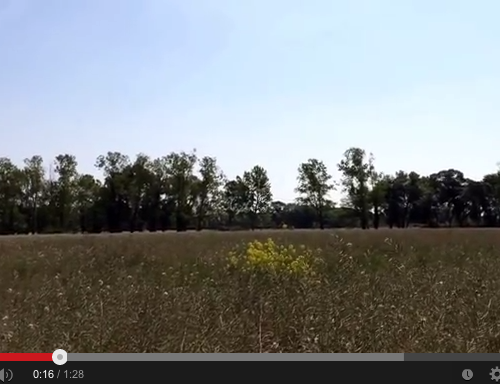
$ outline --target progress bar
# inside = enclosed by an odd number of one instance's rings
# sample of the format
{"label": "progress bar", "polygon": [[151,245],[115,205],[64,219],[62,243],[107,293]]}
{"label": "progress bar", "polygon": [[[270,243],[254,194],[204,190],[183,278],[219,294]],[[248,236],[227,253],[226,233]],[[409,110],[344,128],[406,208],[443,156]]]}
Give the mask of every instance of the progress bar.
{"label": "progress bar", "polygon": [[68,356],[68,361],[185,361],[408,361],[412,362],[425,361],[446,361],[450,362],[467,361],[495,361],[500,362],[500,354],[476,353],[478,354],[468,353],[427,353],[344,353],[293,353],[271,354],[219,353],[201,353],[197,354],[185,353],[153,353],[149,354],[133,353],[84,353],[80,354],[71,352]]}
{"label": "progress bar", "polygon": [[218,353],[102,353],[68,353],[60,348],[52,353],[0,353],[0,361],[9,362],[9,361],[40,362],[52,361],[59,366],[69,362],[114,362],[181,361],[363,361],[367,362],[386,361],[408,361],[412,362],[435,361],[445,361],[452,362],[467,361],[480,362],[493,361],[500,362],[500,354],[476,353],[468,353],[459,354],[447,353],[443,354],[435,353],[357,353],[292,353],[272,354]]}
{"label": "progress bar", "polygon": [[70,353],[68,356],[68,361],[404,361],[404,354],[396,353],[381,354],[373,353],[341,353],[337,354],[319,353],[312,353],[262,354],[228,353],[150,353],[139,354],[131,353],[90,353],[74,354]]}

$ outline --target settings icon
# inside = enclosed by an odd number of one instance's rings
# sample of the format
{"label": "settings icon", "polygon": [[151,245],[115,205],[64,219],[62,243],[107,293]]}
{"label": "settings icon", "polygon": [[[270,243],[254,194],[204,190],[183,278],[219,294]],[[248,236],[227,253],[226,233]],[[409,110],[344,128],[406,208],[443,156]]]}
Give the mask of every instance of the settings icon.
{"label": "settings icon", "polygon": [[500,369],[497,365],[495,368],[491,369],[490,376],[491,376],[491,380],[495,380],[497,383],[500,379]]}

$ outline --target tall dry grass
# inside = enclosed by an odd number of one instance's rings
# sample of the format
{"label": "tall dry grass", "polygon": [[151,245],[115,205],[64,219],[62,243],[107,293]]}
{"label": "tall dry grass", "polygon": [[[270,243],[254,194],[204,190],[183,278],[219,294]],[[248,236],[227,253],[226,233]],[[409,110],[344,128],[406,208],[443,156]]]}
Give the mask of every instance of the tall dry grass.
{"label": "tall dry grass", "polygon": [[[60,347],[70,352],[500,352],[500,230],[442,230],[320,231],[301,231],[173,233],[159,234],[5,237],[0,239],[0,352],[50,352]],[[280,244],[305,245],[311,249],[321,249],[322,267],[315,279],[297,279],[287,276],[262,277],[227,269],[228,252],[251,240],[265,240],[270,237]]]}

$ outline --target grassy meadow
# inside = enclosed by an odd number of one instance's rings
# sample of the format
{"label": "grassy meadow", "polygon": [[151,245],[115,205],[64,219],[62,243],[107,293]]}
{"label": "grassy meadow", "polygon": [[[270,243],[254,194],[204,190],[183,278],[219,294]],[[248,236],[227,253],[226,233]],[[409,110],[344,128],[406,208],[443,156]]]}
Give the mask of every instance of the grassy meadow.
{"label": "grassy meadow", "polygon": [[[425,229],[385,230],[376,231],[346,230],[329,231],[297,230],[240,232],[161,233],[83,235],[10,236],[0,238],[0,352],[51,352],[59,347],[71,352],[500,352],[500,231],[492,229]],[[248,248],[248,242],[260,240]]]}

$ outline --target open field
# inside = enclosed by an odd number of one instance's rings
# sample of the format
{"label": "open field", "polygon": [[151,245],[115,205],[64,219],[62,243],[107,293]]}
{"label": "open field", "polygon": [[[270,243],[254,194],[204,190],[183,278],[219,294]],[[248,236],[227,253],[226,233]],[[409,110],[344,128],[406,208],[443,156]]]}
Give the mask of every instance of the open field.
{"label": "open field", "polygon": [[[437,230],[410,229],[402,230],[276,231],[34,236],[0,237],[0,352],[50,352],[58,348],[75,352],[500,352],[500,231],[491,229],[443,229]],[[228,267],[228,252],[255,238],[264,241],[270,237],[280,244],[304,245],[312,250],[321,249],[314,276],[300,276],[253,274]]]}

